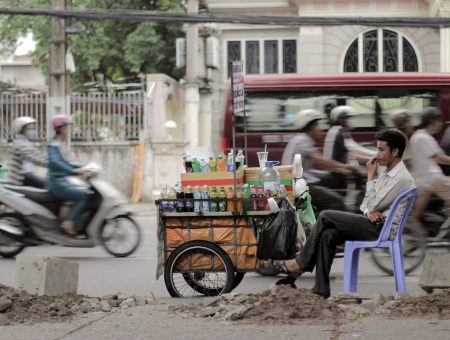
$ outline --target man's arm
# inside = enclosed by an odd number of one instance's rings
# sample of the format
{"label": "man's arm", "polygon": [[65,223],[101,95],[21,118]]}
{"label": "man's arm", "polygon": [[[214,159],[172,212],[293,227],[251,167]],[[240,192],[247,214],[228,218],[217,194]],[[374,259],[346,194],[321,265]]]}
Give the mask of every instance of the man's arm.
{"label": "man's arm", "polygon": [[334,172],[340,173],[346,175],[350,174],[352,170],[352,167],[348,165],[329,159],[324,158],[320,153],[316,152],[311,152],[310,155],[315,167],[318,167],[322,169],[327,170]]}
{"label": "man's arm", "polygon": [[439,164],[446,165],[450,165],[450,156],[448,156],[443,153],[438,153],[440,154],[435,155],[432,159]]}
{"label": "man's arm", "polygon": [[42,167],[46,167],[48,163],[46,158],[42,155],[37,153],[35,148],[31,145],[27,143],[28,144],[24,144],[20,145],[20,151],[23,160],[28,161],[34,164]]}

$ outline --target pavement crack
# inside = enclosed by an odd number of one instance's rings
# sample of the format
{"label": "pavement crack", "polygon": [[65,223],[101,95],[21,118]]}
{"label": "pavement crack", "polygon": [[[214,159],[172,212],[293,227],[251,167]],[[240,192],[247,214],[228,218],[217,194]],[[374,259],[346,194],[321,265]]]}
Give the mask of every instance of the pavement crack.
{"label": "pavement crack", "polygon": [[111,314],[109,313],[108,313],[94,320],[92,320],[87,323],[80,326],[74,329],[59,337],[52,339],[55,340],[59,340],[63,339],[68,336],[76,332],[93,324],[96,322],[101,320],[109,316]]}
{"label": "pavement crack", "polygon": [[330,340],[339,340],[340,332],[340,323],[338,322],[336,322],[335,325],[332,335],[331,334]]}

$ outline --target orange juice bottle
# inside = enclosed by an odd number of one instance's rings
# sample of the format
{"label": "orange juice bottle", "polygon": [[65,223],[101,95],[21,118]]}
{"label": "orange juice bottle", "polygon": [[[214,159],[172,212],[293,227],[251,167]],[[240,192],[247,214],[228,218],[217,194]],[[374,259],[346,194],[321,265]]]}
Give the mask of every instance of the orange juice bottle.
{"label": "orange juice bottle", "polygon": [[223,153],[222,153],[218,155],[217,166],[218,172],[226,172],[227,170],[227,165],[225,160],[223,156]]}
{"label": "orange juice bottle", "polygon": [[235,210],[234,207],[234,199],[233,201],[234,196],[233,189],[232,187],[228,187],[228,190],[226,194],[227,200],[227,211],[232,212]]}

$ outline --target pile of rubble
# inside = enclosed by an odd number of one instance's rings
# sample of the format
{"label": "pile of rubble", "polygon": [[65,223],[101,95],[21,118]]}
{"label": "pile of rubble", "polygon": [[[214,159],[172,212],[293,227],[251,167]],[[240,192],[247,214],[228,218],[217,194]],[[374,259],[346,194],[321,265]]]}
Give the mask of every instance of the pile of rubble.
{"label": "pile of rubble", "polygon": [[185,315],[191,315],[201,317],[209,317],[226,320],[247,320],[263,322],[285,323],[289,323],[293,320],[313,319],[328,320],[334,320],[341,314],[342,310],[338,305],[322,298],[305,289],[294,289],[288,286],[273,286],[270,290],[266,290],[260,294],[226,294],[203,306],[198,304],[173,306],[169,307],[171,311]]}
{"label": "pile of rubble", "polygon": [[345,322],[372,315],[391,317],[418,317],[431,316],[437,318],[450,319],[450,290],[441,290],[429,295],[411,296],[407,295],[385,296],[380,295],[370,296],[347,294],[342,294],[326,300],[305,289],[295,289],[288,286],[274,286],[270,289],[260,294],[227,294],[219,297],[206,305],[196,304],[186,304],[169,307],[171,311],[186,317],[192,316],[228,320],[243,320],[264,323],[292,323],[297,321],[306,320],[318,322]]}
{"label": "pile of rubble", "polygon": [[16,289],[2,285],[0,285],[0,326],[15,323],[31,323],[47,321],[62,321],[68,319],[77,314],[93,312],[113,312],[119,309],[128,308],[138,305],[152,304],[155,300],[153,296],[147,297],[139,297],[127,295],[122,293],[106,295],[100,298],[89,297],[81,295],[69,294],[58,296],[39,296],[27,293],[26,291]]}

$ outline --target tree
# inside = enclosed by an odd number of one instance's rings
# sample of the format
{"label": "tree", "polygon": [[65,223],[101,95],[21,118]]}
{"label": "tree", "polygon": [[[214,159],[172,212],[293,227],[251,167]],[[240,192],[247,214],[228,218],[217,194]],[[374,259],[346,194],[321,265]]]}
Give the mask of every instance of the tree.
{"label": "tree", "polygon": [[[68,35],[68,47],[74,56],[76,71],[72,76],[72,86],[80,85],[86,82],[101,79],[105,81],[117,82],[121,79],[149,73],[165,73],[177,79],[184,73],[175,67],[175,38],[183,36],[181,24],[169,24],[149,22],[137,23],[112,20],[81,20],[69,19],[66,23],[67,27],[75,27],[79,33]],[[48,59],[51,47],[50,34],[50,18],[41,16],[31,16],[10,15],[0,17],[0,46],[4,52],[10,53],[15,50],[19,38],[31,31],[36,42],[36,49],[33,54],[35,58],[35,63],[47,76],[48,70]],[[73,0],[68,8],[79,9],[100,9],[115,10],[124,9],[139,10],[182,11],[181,0]],[[9,7],[22,7],[27,8],[42,7],[49,8],[52,0],[18,0],[9,2]]]}

